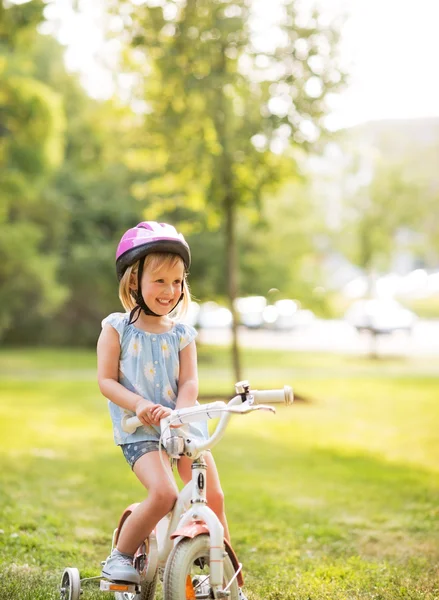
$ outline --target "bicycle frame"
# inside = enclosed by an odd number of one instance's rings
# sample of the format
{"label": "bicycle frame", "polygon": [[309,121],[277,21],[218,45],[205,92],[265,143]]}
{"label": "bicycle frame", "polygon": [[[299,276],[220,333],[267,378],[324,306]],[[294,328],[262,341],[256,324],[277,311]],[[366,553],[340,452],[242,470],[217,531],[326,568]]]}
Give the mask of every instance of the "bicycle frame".
{"label": "bicycle frame", "polygon": [[[215,402],[202,406],[197,406],[173,411],[171,415],[161,420],[161,433],[160,443],[163,442],[170,457],[177,458],[186,454],[193,461],[191,481],[181,490],[172,511],[159,522],[155,529],[139,548],[134,557],[134,565],[141,574],[141,580],[152,587],[146,593],[149,598],[153,598],[158,567],[164,569],[174,548],[178,554],[178,543],[186,538],[195,538],[202,534],[209,534],[209,559],[210,563],[209,588],[214,598],[225,598],[231,594],[228,590],[232,583],[243,585],[240,563],[227,540],[224,540],[224,529],[217,516],[207,505],[206,494],[207,466],[203,453],[214,446],[221,440],[232,414],[243,414],[260,409],[275,411],[271,406],[265,406],[261,402],[290,404],[294,401],[292,389],[286,385],[283,390],[251,391],[247,380],[234,385],[238,395],[227,403]],[[60,597],[64,600],[79,600],[83,583],[100,579],[100,590],[131,595],[140,594],[143,589],[140,584],[136,584],[107,580],[101,576],[80,579],[79,569],[68,567],[63,572],[60,588]],[[191,439],[189,435],[172,436],[169,431],[172,425],[210,419],[220,417],[218,425],[208,440]],[[137,505],[133,503],[125,510],[113,535],[112,549],[117,545],[119,534],[125,522]],[[122,421],[122,428],[129,433],[133,433],[141,424],[138,418],[127,414]],[[227,585],[223,590],[224,559],[228,554],[227,568],[230,572]],[[145,554],[147,556],[146,567],[144,563]],[[148,543],[148,549],[143,548]]]}
{"label": "bicycle frame", "polygon": [[[205,451],[218,443],[223,436],[232,414],[245,414],[254,410],[269,410],[275,412],[274,407],[257,404],[257,399],[262,400],[290,404],[292,400],[292,390],[287,386],[282,390],[258,392],[250,392],[247,382],[242,382],[235,387],[239,393],[227,403],[221,402],[214,402],[207,405],[176,410],[168,417],[161,420],[161,438],[166,448],[171,438],[170,429],[174,423],[182,424],[197,420],[220,417],[219,424],[207,441],[191,439],[186,435],[180,456],[184,454],[193,459],[191,479],[180,492],[172,511],[159,522],[150,537],[149,567],[145,575],[153,578],[157,567],[164,568],[174,546],[182,539],[186,537],[192,538],[203,533],[208,533],[210,540],[210,583],[215,598],[227,597],[227,591],[223,589],[223,576],[224,556],[228,553],[235,568],[235,576],[238,580],[239,585],[243,585],[241,567],[232,548],[224,539],[224,528],[215,513],[208,507],[206,498],[207,466],[203,455]],[[137,417],[125,417],[122,427],[127,431],[131,432],[141,425]],[[247,387],[237,387],[247,383]],[[125,521],[122,516],[121,525]]]}
{"label": "bicycle frame", "polygon": [[179,494],[176,502],[170,514],[162,519],[156,527],[155,534],[157,541],[157,566],[164,568],[172,548],[182,537],[193,537],[202,533],[208,533],[210,538],[210,584],[218,598],[223,586],[223,559],[225,554],[224,535],[224,528],[216,515],[207,505],[206,493],[207,483],[207,466],[202,453],[195,459],[192,465],[192,474],[191,481],[186,484]]}

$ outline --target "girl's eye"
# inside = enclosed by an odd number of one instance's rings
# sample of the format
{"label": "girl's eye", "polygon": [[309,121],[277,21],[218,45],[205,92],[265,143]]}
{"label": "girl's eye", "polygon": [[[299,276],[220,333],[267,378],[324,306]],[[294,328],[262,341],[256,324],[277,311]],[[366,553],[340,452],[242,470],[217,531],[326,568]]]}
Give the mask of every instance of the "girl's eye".
{"label": "girl's eye", "polygon": [[156,282],[159,283],[164,283],[164,280],[162,279],[157,279]]}

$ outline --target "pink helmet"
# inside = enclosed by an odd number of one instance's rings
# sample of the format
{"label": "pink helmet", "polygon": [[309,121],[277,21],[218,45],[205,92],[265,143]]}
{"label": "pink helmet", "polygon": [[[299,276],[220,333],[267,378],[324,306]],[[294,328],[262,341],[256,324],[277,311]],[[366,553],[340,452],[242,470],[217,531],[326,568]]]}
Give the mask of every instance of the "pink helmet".
{"label": "pink helmet", "polygon": [[158,223],[154,221],[146,221],[138,224],[137,226],[126,231],[122,237],[117,248],[116,255],[116,267],[118,279],[120,280],[127,268],[138,260],[153,252],[165,252],[174,253],[180,256],[184,263],[186,269],[188,271],[191,261],[190,249],[182,234],[178,232],[173,226],[165,223]]}

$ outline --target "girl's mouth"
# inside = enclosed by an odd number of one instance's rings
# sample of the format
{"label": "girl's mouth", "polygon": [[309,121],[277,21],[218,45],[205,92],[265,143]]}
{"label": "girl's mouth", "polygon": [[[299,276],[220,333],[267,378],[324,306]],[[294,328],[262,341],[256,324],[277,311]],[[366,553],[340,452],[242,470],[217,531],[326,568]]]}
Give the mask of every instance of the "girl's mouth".
{"label": "girl's mouth", "polygon": [[157,301],[160,305],[164,306],[168,306],[171,305],[172,301],[172,300],[157,299]]}

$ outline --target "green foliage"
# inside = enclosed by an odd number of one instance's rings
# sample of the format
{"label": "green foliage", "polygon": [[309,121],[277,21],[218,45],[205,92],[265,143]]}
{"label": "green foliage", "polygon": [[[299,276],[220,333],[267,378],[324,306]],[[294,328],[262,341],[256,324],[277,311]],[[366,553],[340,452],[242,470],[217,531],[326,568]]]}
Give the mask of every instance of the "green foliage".
{"label": "green foliage", "polygon": [[[245,590],[251,600],[346,600],[395,600],[436,600],[438,593],[437,567],[439,542],[438,411],[438,373],[436,361],[386,359],[379,363],[362,358],[245,350],[246,374],[257,388],[291,382],[298,391],[306,385],[312,401],[278,409],[277,415],[255,414],[232,420],[223,442],[214,451],[223,486],[234,548],[244,565]],[[107,407],[95,383],[95,356],[93,352],[19,350],[0,353],[0,460],[2,476],[0,495],[1,526],[0,539],[1,600],[57,599],[62,570],[67,566],[78,566],[83,577],[97,575],[110,547],[113,528],[125,505],[144,497],[144,491],[113,444]],[[225,398],[233,391],[225,348],[200,347],[202,384]],[[95,584],[85,584],[83,597],[90,600],[101,598]]]}
{"label": "green foliage", "polygon": [[[285,7],[284,46],[265,51],[256,48],[249,27],[251,7],[245,2],[235,4],[197,0],[163,6],[116,1],[109,3],[124,53],[123,69],[138,76],[128,107],[113,99],[102,103],[87,97],[76,76],[66,72],[62,48],[52,37],[39,34],[36,28],[43,18],[44,3],[37,0],[20,4],[5,1],[0,4],[0,169],[0,260],[0,334],[5,343],[95,344],[102,316],[119,307],[113,270],[114,247],[122,231],[142,219],[165,218],[180,224],[195,251],[191,285],[197,298],[225,297],[229,292],[234,249],[228,255],[224,249],[224,237],[231,249],[235,243],[236,206],[241,206],[236,239],[242,276],[232,293],[264,293],[282,280],[283,293],[309,299],[312,285],[305,278],[315,269],[311,258],[313,237],[320,224],[309,218],[310,195],[304,188],[296,195],[297,163],[303,150],[309,150],[322,126],[326,95],[340,86],[335,56],[338,34],[332,29],[320,29],[315,18],[300,20],[292,3]],[[288,111],[268,110],[276,101],[290,103]],[[321,79],[321,93],[310,92],[309,84]],[[278,201],[275,190],[287,184]]]}
{"label": "green foliage", "polygon": [[[317,206],[312,189],[299,174],[308,151],[320,151],[328,97],[344,84],[336,59],[340,24],[323,28],[317,13],[304,16],[299,2],[282,2],[284,16],[270,46],[259,47],[249,25],[253,4],[243,0],[191,0],[162,2],[108,1],[110,27],[123,49],[118,75],[129,75],[135,79],[126,106],[115,98],[104,102],[88,98],[76,75],[66,72],[62,47],[54,38],[37,33],[46,3],[39,0],[21,3],[0,1],[0,337],[4,343],[94,345],[103,315],[120,307],[113,263],[115,245],[122,231],[143,219],[166,219],[178,224],[190,241],[194,257],[190,282],[196,299],[223,299],[228,295],[265,294],[272,288],[325,315],[340,298],[326,299],[314,291],[320,282],[323,249],[329,246],[324,220],[327,207]],[[347,170],[342,174],[343,214],[333,245],[352,261],[368,270],[385,270],[396,252],[411,252],[421,264],[436,269],[438,257],[437,121],[368,124],[349,133],[344,148]],[[436,315],[436,308],[425,305],[425,314]],[[230,272],[240,270],[231,285]]]}
{"label": "green foliage", "polygon": [[43,10],[45,5],[42,0],[33,0],[29,2],[19,4],[15,4],[8,0],[0,0],[0,46],[8,51],[13,52],[19,47],[24,47],[35,35],[36,26],[43,20]]}
{"label": "green foliage", "polygon": [[439,294],[435,293],[428,297],[422,298],[418,298],[410,299],[404,298],[400,299],[401,303],[414,312],[421,318],[426,319],[439,319]]}
{"label": "green foliage", "polygon": [[82,106],[70,105],[69,124],[66,137],[67,145],[66,159],[53,182],[54,191],[68,208],[69,215],[65,237],[59,245],[62,258],[60,280],[71,289],[69,299],[56,319],[59,326],[48,339],[55,344],[94,344],[99,333],[100,322],[105,314],[120,307],[117,295],[117,282],[114,266],[115,247],[118,239],[124,230],[141,220],[141,211],[129,192],[131,179],[127,170],[121,163],[121,157],[128,142],[124,122],[131,112],[113,102],[97,103],[86,98],[83,91],[79,89]]}
{"label": "green foliage", "polygon": [[[138,6],[126,0],[113,0],[109,4],[112,8],[117,30],[123,29],[126,48],[125,69],[138,77],[132,93],[144,106],[144,125],[138,138],[139,156],[132,159],[138,167],[138,180],[133,187],[133,194],[145,207],[149,219],[163,218],[178,208],[187,208],[196,214],[204,212],[211,229],[223,224],[226,291],[233,317],[232,330],[232,352],[236,378],[241,379],[234,299],[239,295],[238,225],[242,207],[260,207],[263,195],[298,177],[298,157],[315,145],[324,127],[323,118],[328,111],[327,96],[341,87],[342,78],[336,59],[338,34],[335,26],[321,27],[317,13],[305,18],[296,1],[283,4],[284,18],[275,32],[277,39],[270,49],[258,47],[256,36],[252,30],[253,6],[245,0],[237,0],[232,4],[227,0],[189,0],[158,5],[154,2],[146,2]],[[145,156],[152,157],[142,169]],[[290,273],[283,271],[285,280]]]}
{"label": "green foliage", "polygon": [[343,215],[341,228],[342,236],[337,245],[349,259],[367,271],[386,271],[398,254],[410,254],[416,262],[430,268],[436,268],[439,255],[437,230],[439,226],[436,207],[439,199],[439,184],[437,178],[437,158],[439,154],[438,123],[434,120],[420,120],[370,123],[341,133],[339,137],[344,163],[338,183],[342,198]]}
{"label": "green foliage", "polygon": [[59,96],[52,90],[43,84],[27,77],[9,76],[7,69],[3,74],[6,79],[1,98],[3,119],[3,125],[5,132],[2,147],[2,162],[6,169],[19,170],[26,176],[34,179],[59,166],[62,159],[64,123],[62,108]]}
{"label": "green foliage", "polygon": [[[63,62],[63,49],[54,39],[46,36],[35,36],[32,46],[27,48],[23,68],[26,76],[9,78],[3,93],[7,131],[17,130],[17,135],[3,137],[2,156],[5,168],[0,181],[1,206],[0,227],[5,229],[0,242],[1,265],[0,270],[1,290],[0,331],[7,343],[94,344],[99,332],[100,322],[105,314],[119,307],[113,261],[115,242],[123,230],[141,219],[140,210],[129,192],[130,184],[128,171],[122,164],[121,155],[133,122],[131,111],[113,101],[98,102],[89,98],[75,77],[66,72]],[[18,69],[19,61],[15,58],[14,69]]]}
{"label": "green foliage", "polygon": [[240,290],[243,295],[262,295],[267,297],[270,289],[278,290],[279,297],[298,299],[309,307],[314,307],[316,301],[313,295],[313,291],[321,277],[318,253],[316,249],[316,240],[325,228],[320,216],[309,185],[298,181],[287,184],[275,195],[270,195],[263,199],[260,214],[254,214],[252,218],[241,218],[238,224],[238,238],[241,272]]}
{"label": "green foliage", "polygon": [[36,318],[48,314],[60,305],[67,291],[57,282],[58,256],[53,250],[50,238],[51,228],[44,228],[44,222],[48,219],[45,188],[53,173],[63,159],[64,114],[60,97],[53,89],[32,77],[26,57],[28,50],[27,44],[32,44],[36,36],[35,27],[41,19],[42,3],[36,2],[7,8],[1,3],[0,56],[0,172],[0,335],[29,311],[30,305]]}
{"label": "green foliage", "polygon": [[405,228],[419,229],[422,216],[422,190],[419,185],[406,171],[404,165],[386,164],[382,159],[373,166],[374,171],[370,184],[361,186],[352,197],[347,199],[347,208],[346,212],[348,225],[346,230],[345,247],[350,250],[347,253],[354,263],[367,271],[388,269],[398,234]]}
{"label": "green foliage", "polygon": [[[126,68],[141,75],[135,93],[148,108],[138,147],[138,160],[133,152],[132,163],[138,166],[141,179],[134,189],[135,195],[145,203],[151,218],[182,205],[196,211],[203,209],[223,216],[228,197],[235,204],[257,204],[266,189],[296,175],[296,155],[288,149],[290,145],[308,148],[318,136],[326,110],[326,95],[339,88],[341,76],[336,67],[337,32],[333,29],[319,28],[315,19],[310,19],[307,26],[301,26],[294,1],[285,6],[285,18],[281,29],[286,42],[270,51],[257,50],[249,25],[251,10],[247,2],[240,1],[231,6],[226,2],[189,1],[178,5],[154,6],[147,3],[137,6],[129,2],[115,0],[112,4],[117,20],[125,25],[125,33],[131,44],[131,52],[127,52]],[[310,81],[321,85],[320,93],[312,95],[308,88]],[[287,109],[269,109],[273,100],[286,103]],[[314,134],[306,135],[306,125]]]}

